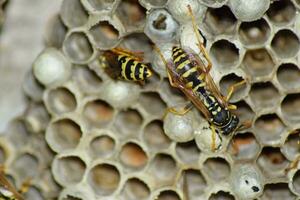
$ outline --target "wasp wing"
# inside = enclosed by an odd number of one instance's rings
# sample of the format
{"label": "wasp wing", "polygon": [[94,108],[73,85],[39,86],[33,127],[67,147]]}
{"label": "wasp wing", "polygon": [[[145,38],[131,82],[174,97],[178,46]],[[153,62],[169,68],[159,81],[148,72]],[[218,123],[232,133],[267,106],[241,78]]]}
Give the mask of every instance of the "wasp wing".
{"label": "wasp wing", "polygon": [[24,200],[24,199],[21,195],[15,188],[6,178],[4,173],[2,172],[0,172],[0,185],[6,189],[13,193],[14,197],[18,199],[19,200]]}

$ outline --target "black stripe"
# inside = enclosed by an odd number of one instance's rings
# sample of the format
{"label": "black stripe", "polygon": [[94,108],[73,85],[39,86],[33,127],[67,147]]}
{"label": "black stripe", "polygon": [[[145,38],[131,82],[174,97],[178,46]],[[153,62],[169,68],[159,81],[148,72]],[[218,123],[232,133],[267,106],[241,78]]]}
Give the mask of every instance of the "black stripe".
{"label": "black stripe", "polygon": [[127,63],[125,67],[125,75],[128,80],[132,80],[131,76],[130,78],[131,70],[131,66],[133,65],[134,61],[133,59],[130,59]]}
{"label": "black stripe", "polygon": [[[136,80],[142,80],[139,78],[140,72],[141,67],[142,69],[142,64],[140,63],[138,63],[135,67],[134,76]],[[144,73],[144,70],[141,72]],[[144,75],[143,78],[144,80]]]}

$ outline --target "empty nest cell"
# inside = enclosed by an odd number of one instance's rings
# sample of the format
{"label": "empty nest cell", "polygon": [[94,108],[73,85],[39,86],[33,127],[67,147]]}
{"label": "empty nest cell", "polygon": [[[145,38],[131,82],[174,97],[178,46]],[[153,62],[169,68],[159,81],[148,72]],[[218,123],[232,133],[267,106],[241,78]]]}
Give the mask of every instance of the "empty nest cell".
{"label": "empty nest cell", "polygon": [[77,146],[79,142],[82,135],[82,132],[80,126],[74,121],[70,119],[61,119],[51,123],[49,124],[46,134],[46,139],[49,145],[54,151],[59,152],[66,150],[73,149]]}
{"label": "empty nest cell", "polygon": [[60,14],[63,21],[65,25],[71,28],[74,27],[78,27],[83,25],[87,22],[88,18],[88,14],[85,10],[80,1],[81,0],[73,0],[71,1],[65,0],[62,2]]}
{"label": "empty nest cell", "polygon": [[131,178],[127,180],[124,185],[120,195],[122,200],[128,200],[126,199],[135,200],[145,200],[149,198],[151,193],[150,194],[150,190],[147,184],[143,181],[137,178]]}
{"label": "empty nest cell", "polygon": [[275,114],[266,114],[257,118],[254,124],[254,127],[256,132],[256,136],[261,144],[271,144],[280,142],[281,139],[284,131],[286,127],[285,126],[280,118]]}
{"label": "empty nest cell", "polygon": [[57,114],[57,115],[65,113],[74,111],[76,109],[77,103],[75,96],[69,89],[61,87],[57,88],[49,90],[46,96],[45,102],[47,106],[50,113]]}
{"label": "empty nest cell", "polygon": [[295,64],[291,63],[285,63],[280,65],[277,71],[277,78],[280,84],[284,89],[289,90],[298,90],[296,89],[300,88],[300,70]]}
{"label": "empty nest cell", "polygon": [[290,94],[286,96],[282,102],[281,107],[282,112],[285,120],[286,120],[291,124],[298,124],[300,121],[300,108],[299,110],[300,104],[300,94],[298,93],[294,94]]}
{"label": "empty nest cell", "polygon": [[90,58],[92,57],[93,51],[94,51],[90,42],[86,34],[82,32],[70,32],[66,37],[63,44],[63,49],[66,55],[75,63],[81,64],[82,63],[87,63]]}
{"label": "empty nest cell", "polygon": [[9,125],[6,132],[7,132],[8,138],[17,149],[22,147],[23,146],[28,143],[30,137],[30,133],[26,126],[25,122],[24,121],[20,119],[15,119],[17,120],[13,120]]}
{"label": "empty nest cell", "polygon": [[[38,176],[39,168],[39,161],[34,155],[27,153],[26,153],[19,155],[16,159],[12,164],[12,168],[13,170],[18,176],[21,180],[25,180],[30,178],[34,178],[37,174]],[[25,166],[27,167],[24,167]]]}
{"label": "empty nest cell", "polygon": [[113,165],[105,163],[103,163],[95,166],[91,169],[88,175],[88,182],[89,184],[92,188],[95,193],[96,194],[100,196],[105,196],[110,195],[115,192],[119,185],[121,177],[121,175],[118,169]]}
{"label": "empty nest cell", "polygon": [[267,184],[264,189],[264,192],[261,198],[263,200],[276,199],[280,200],[281,199],[290,200],[295,199],[295,196],[290,190],[287,183],[276,183],[272,184]]}
{"label": "empty nest cell", "polygon": [[100,135],[102,136],[98,136],[93,139],[92,140],[89,145],[89,150],[93,158],[107,158],[111,156],[113,154],[116,147],[116,143],[115,139],[107,135]]}
{"label": "empty nest cell", "polygon": [[294,190],[296,191],[299,196],[300,194],[300,170],[298,170],[294,175],[292,179],[292,185]]}
{"label": "empty nest cell", "polygon": [[64,156],[56,158],[55,158],[52,165],[52,170],[55,178],[58,183],[66,187],[66,186],[73,185],[79,183],[82,179],[86,169],[86,165],[81,158],[80,158],[76,156]]}
{"label": "empty nest cell", "polygon": [[292,22],[296,14],[296,9],[292,2],[289,0],[278,0],[280,1],[276,1],[271,4],[267,12],[267,15],[271,21],[277,25],[282,25]]}
{"label": "empty nest cell", "polygon": [[210,50],[210,53],[212,57],[216,62],[218,67],[220,67],[220,70],[231,69],[235,67],[239,60],[239,50],[234,44],[227,40],[224,39],[214,42]]}
{"label": "empty nest cell", "polygon": [[240,40],[244,45],[249,46],[260,46],[266,43],[271,34],[270,31],[270,27],[268,23],[265,19],[261,18],[261,19],[255,21],[249,22],[242,22],[240,26],[238,31]]}
{"label": "empty nest cell", "polygon": [[175,148],[176,152],[177,155],[182,162],[187,164],[191,164],[195,163],[197,164],[198,159],[200,155],[200,151],[197,146],[194,140],[192,140],[192,141],[184,143],[177,143]]}
{"label": "empty nest cell", "polygon": [[205,179],[199,170],[193,169],[188,169],[183,171],[181,177],[183,192],[186,197],[190,197],[190,199],[196,199],[203,195],[207,186],[207,183]]}
{"label": "empty nest cell", "polygon": [[231,169],[229,164],[224,158],[218,157],[210,157],[212,158],[208,158],[203,164],[203,172],[213,180],[211,181],[218,182],[219,182],[229,177]]}
{"label": "empty nest cell", "polygon": [[159,200],[180,200],[180,198],[176,191],[170,190],[165,190],[161,191],[159,195],[158,195],[156,199]]}
{"label": "empty nest cell", "polygon": [[122,42],[121,42],[120,46],[124,46],[125,48],[130,50],[133,52],[142,52],[144,61],[142,62],[147,62],[144,60],[148,60],[148,62],[151,58],[149,56],[151,52],[152,54],[153,43],[146,34],[142,33],[132,33],[123,38]]}
{"label": "empty nest cell", "polygon": [[104,101],[100,100],[93,100],[95,101],[91,101],[86,104],[83,111],[83,115],[86,121],[91,127],[100,128],[101,128],[111,123],[114,114],[114,110],[113,107]]}
{"label": "empty nest cell", "polygon": [[116,0],[87,0],[87,1],[90,5],[92,8],[92,10],[100,11],[104,10],[108,8],[110,8],[114,5]]}
{"label": "empty nest cell", "polygon": [[239,118],[241,122],[243,122],[247,120],[248,120],[252,121],[255,115],[253,111],[249,105],[244,101],[243,100],[236,103],[233,104],[236,105],[237,108],[238,109],[233,112],[239,117]]}
{"label": "empty nest cell", "polygon": [[281,149],[283,153],[289,160],[293,160],[296,159],[296,158],[299,153],[299,137],[300,131],[298,128],[290,133],[286,139],[284,145],[283,143],[282,149]]}
{"label": "empty nest cell", "polygon": [[210,195],[209,200],[235,200],[234,196],[229,193],[230,192],[224,191],[219,191]]}
{"label": "empty nest cell", "polygon": [[25,194],[24,193],[24,198],[27,199],[43,200],[46,198],[42,195],[42,193],[38,188],[31,186]]}
{"label": "empty nest cell", "polygon": [[163,114],[166,108],[166,104],[165,103],[162,99],[158,93],[152,92],[145,92],[141,94],[139,100],[140,105],[150,114],[155,115],[161,117]]}

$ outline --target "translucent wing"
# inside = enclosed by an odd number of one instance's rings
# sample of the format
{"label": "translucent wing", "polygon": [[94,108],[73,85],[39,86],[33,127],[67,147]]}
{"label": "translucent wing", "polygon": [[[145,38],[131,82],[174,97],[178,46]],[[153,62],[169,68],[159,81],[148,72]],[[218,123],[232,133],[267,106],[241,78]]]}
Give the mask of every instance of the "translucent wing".
{"label": "translucent wing", "polygon": [[117,47],[119,48],[114,48],[109,51],[113,52],[114,52],[114,53],[128,56],[135,60],[139,61],[143,61],[144,53],[139,51],[134,51],[134,52],[123,48]]}
{"label": "translucent wing", "polygon": [[13,193],[14,197],[19,200],[24,200],[24,199],[21,195],[9,182],[5,177],[5,174],[2,172],[0,172],[0,185],[6,189]]}

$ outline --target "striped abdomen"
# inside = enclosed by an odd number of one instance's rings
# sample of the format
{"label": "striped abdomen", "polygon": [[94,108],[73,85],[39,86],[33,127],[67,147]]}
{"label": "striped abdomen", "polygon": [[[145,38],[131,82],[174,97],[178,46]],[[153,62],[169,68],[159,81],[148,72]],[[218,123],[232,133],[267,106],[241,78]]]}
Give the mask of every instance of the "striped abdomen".
{"label": "striped abdomen", "polygon": [[152,75],[152,73],[148,66],[128,56],[123,55],[119,55],[118,58],[118,62],[121,69],[121,77],[125,79],[125,80],[138,81],[144,81],[144,80]]}

